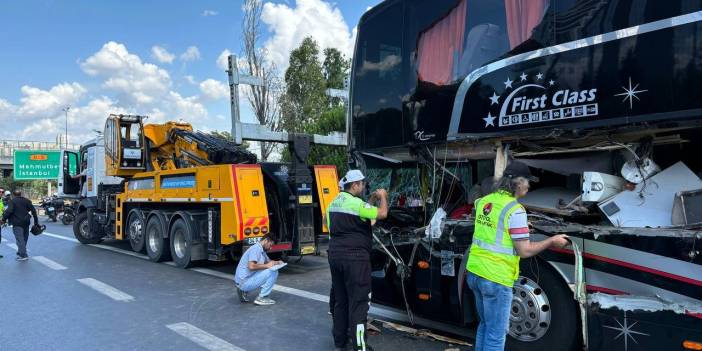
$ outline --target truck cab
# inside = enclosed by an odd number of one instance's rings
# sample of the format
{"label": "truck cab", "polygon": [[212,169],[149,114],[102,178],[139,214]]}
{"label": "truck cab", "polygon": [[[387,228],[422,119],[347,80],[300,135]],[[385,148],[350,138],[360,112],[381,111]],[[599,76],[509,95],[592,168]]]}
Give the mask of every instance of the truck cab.
{"label": "truck cab", "polygon": [[[88,141],[81,146],[78,152],[66,150],[63,150],[60,160],[60,172],[57,180],[59,197],[71,199],[84,199],[88,201],[97,197],[98,187],[99,184],[119,184],[122,180],[122,178],[105,175],[105,156],[104,139],[99,137]],[[76,176],[83,174],[82,178]]]}

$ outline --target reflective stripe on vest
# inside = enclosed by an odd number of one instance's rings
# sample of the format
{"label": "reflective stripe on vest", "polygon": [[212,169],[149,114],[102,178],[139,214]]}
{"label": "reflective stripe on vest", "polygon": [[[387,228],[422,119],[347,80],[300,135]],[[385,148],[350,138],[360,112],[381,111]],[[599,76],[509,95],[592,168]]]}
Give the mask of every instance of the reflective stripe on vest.
{"label": "reflective stripe on vest", "polygon": [[498,218],[498,223],[496,229],[496,239],[494,244],[487,243],[481,240],[473,238],[473,241],[476,245],[486,250],[498,253],[512,255],[516,255],[516,252],[513,247],[512,249],[506,248],[502,245],[505,229],[505,220],[509,211],[514,207],[518,205],[518,201],[512,201],[505,206],[501,212]]}
{"label": "reflective stripe on vest", "polygon": [[478,200],[475,204],[476,216],[474,232],[466,269],[470,272],[490,281],[506,286],[511,287],[518,276],[519,268],[519,259],[509,233],[509,217],[522,207],[511,194],[499,191]]}

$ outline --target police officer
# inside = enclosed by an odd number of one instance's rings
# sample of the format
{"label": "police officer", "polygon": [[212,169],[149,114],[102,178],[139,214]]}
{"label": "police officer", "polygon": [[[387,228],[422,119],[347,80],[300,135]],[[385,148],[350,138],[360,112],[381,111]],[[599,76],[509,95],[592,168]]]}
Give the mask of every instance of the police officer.
{"label": "police officer", "polygon": [[327,208],[327,222],[330,233],[328,256],[332,278],[332,288],[335,299],[333,315],[333,336],[336,350],[345,350],[350,336],[353,340],[354,350],[372,350],[366,343],[365,329],[370,301],[371,285],[371,272],[370,257],[372,245],[372,236],[371,227],[377,219],[386,219],[388,210],[387,193],[384,189],[379,189],[371,195],[371,202],[378,199],[380,207],[375,207],[359,198],[365,189],[365,176],[358,170],[350,170],[341,180],[342,190]]}
{"label": "police officer", "polygon": [[476,308],[480,318],[480,322],[476,335],[475,351],[495,351],[504,349],[507,328],[509,323],[513,286],[519,274],[519,259],[533,256],[550,247],[563,247],[568,244],[566,235],[557,235],[538,242],[530,242],[529,231],[525,208],[516,201],[528,192],[531,181],[539,181],[536,177],[532,176],[527,165],[514,160],[506,168],[503,176],[497,183],[497,190],[475,201],[475,229],[466,268],[468,272],[467,282],[475,297]]}

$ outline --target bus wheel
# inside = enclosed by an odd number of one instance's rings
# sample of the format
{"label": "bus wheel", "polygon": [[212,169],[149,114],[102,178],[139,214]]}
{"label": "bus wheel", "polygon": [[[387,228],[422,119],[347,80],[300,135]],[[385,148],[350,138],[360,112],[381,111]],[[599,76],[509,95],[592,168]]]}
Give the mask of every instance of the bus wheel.
{"label": "bus wheel", "polygon": [[147,255],[152,262],[161,262],[170,259],[170,250],[167,239],[165,222],[162,215],[157,212],[150,216],[147,222],[145,234],[145,244]]}
{"label": "bus wheel", "polygon": [[133,209],[129,212],[128,219],[128,234],[129,240],[131,247],[134,252],[143,252],[145,245],[145,234],[144,234],[146,227],[144,218],[144,214],[138,209]]}
{"label": "bus wheel", "polygon": [[578,326],[579,313],[572,293],[567,286],[563,278],[548,265],[533,258],[521,261],[520,275],[513,288],[513,298],[510,313],[509,336],[507,340],[507,349],[523,351],[542,350],[546,349],[575,350],[579,341]]}
{"label": "bus wheel", "polygon": [[193,262],[191,258],[192,250],[192,234],[189,227],[183,219],[179,218],[172,223],[170,230],[170,237],[171,251],[174,263],[181,268],[187,268],[191,266]]}
{"label": "bus wheel", "polygon": [[97,244],[103,240],[100,238],[92,237],[89,230],[89,220],[88,216],[87,211],[83,211],[78,214],[75,219],[73,223],[73,227],[74,235],[78,241],[82,244]]}

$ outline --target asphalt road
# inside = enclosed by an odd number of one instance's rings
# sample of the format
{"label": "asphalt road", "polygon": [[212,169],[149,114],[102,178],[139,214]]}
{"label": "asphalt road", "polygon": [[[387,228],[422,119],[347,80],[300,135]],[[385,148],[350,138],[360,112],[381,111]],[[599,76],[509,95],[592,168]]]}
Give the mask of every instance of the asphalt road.
{"label": "asphalt road", "polygon": [[[279,302],[271,307],[239,303],[232,281],[234,263],[208,263],[186,270],[173,267],[172,263],[158,264],[146,260],[146,256],[132,252],[126,242],[105,242],[99,245],[84,246],[76,242],[69,226],[46,222],[42,216],[41,221],[48,226],[45,234],[29,239],[29,261],[15,262],[15,241],[10,228],[3,228],[0,253],[6,257],[0,260],[0,350],[332,350],[331,317],[327,314],[330,277],[325,257],[307,257],[282,269],[275,289],[271,297]],[[465,350],[469,349],[385,328],[377,322],[381,333],[369,337],[369,343],[377,350]],[[388,320],[403,314],[373,306],[372,317]]]}

